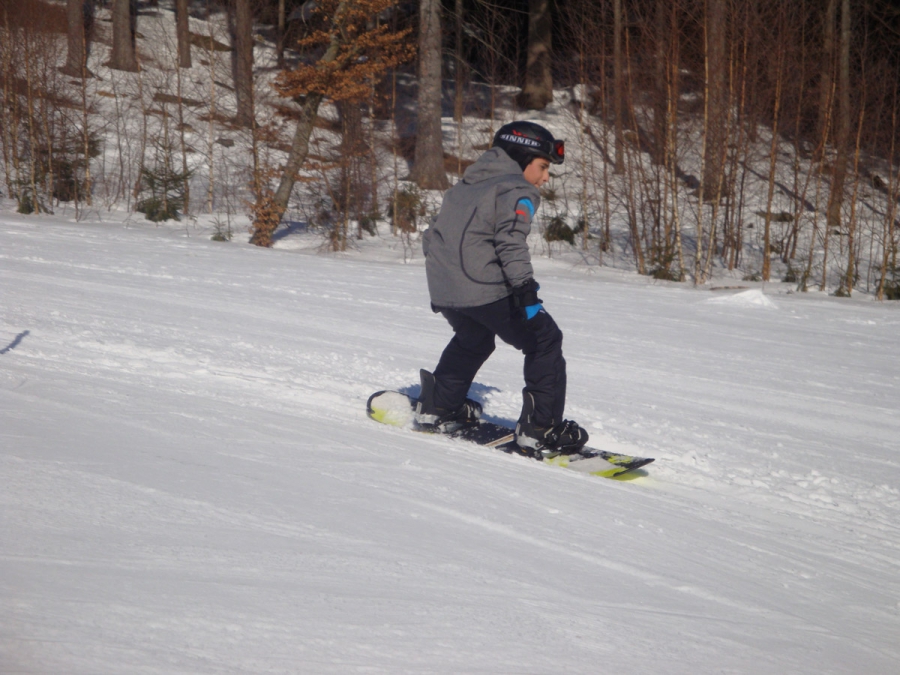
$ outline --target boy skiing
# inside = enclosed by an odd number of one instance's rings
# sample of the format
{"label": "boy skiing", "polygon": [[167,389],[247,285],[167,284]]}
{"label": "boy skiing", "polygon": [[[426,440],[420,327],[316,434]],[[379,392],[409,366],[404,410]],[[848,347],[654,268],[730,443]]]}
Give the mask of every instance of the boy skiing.
{"label": "boy skiing", "polygon": [[496,134],[491,148],[466,170],[463,179],[446,193],[439,214],[423,236],[427,280],[433,310],[442,314],[455,332],[433,373],[421,369],[421,392],[415,412],[418,425],[446,433],[477,422],[481,414],[481,405],[465,397],[477,373],[495,348],[495,336],[525,353],[523,407],[515,431],[515,441],[524,454],[540,457],[577,453],[589,439],[586,430],[563,418],[566,390],[566,365],[562,353],[562,332],[541,304],[526,241],[540,198],[538,188],[549,180],[549,165],[564,162],[564,145],[545,128],[530,122],[513,122],[502,127]]}

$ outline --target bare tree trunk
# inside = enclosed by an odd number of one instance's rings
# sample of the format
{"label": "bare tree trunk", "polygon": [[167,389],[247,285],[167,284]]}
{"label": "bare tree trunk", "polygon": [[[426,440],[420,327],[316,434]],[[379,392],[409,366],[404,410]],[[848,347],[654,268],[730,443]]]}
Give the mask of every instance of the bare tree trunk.
{"label": "bare tree trunk", "polygon": [[[301,101],[296,101],[301,104],[300,117],[293,139],[292,144],[278,188],[272,198],[273,215],[279,220],[286,210],[298,172],[306,158],[309,150],[309,141],[319,106],[323,98],[323,94],[309,94]],[[340,35],[332,34],[330,44],[324,55],[319,59],[319,63],[324,65],[332,62],[336,59],[340,46]],[[342,0],[335,12],[336,17],[340,15],[346,8],[348,0]]]}
{"label": "bare tree trunk", "polygon": [[[735,63],[733,49],[726,55],[726,34],[728,19],[728,5],[725,0],[708,0],[707,21],[707,52],[708,56],[707,87],[708,106],[703,183],[707,191],[706,201],[712,201],[712,207],[705,264],[700,282],[704,283],[711,278],[713,261],[718,249],[719,214],[722,197],[730,194],[730,187],[727,183],[726,168],[729,142],[732,128],[730,111],[734,104]],[[726,201],[726,215],[730,202]]]}
{"label": "bare tree trunk", "polygon": [[369,210],[369,214],[377,214],[379,210],[378,191],[378,172],[379,166],[375,156],[376,140],[375,113],[376,83],[372,82],[371,92],[368,104],[368,117],[369,121],[368,128],[368,140],[370,151],[367,158],[367,167],[370,173],[370,183],[369,187],[371,195],[370,199]]}
{"label": "bare tree trunk", "polygon": [[[212,214],[215,204],[215,183],[217,167],[215,161],[215,122],[217,110],[217,96],[215,78],[217,56],[213,46],[213,24],[209,23],[209,37],[207,55],[209,82],[209,103],[207,137],[208,159],[207,173],[208,177],[207,192],[207,210]],[[207,11],[209,10],[209,5],[207,5]],[[210,16],[207,14],[207,21]]]}
{"label": "bare tree trunk", "polygon": [[462,123],[465,110],[464,92],[467,75],[467,66],[463,52],[463,19],[464,7],[463,0],[455,0],[455,72],[454,95],[454,120],[456,124],[456,140],[457,176],[461,177],[463,172],[462,165],[463,152],[462,143]]}
{"label": "bare tree trunk", "polygon": [[707,59],[707,121],[703,179],[707,200],[716,193],[721,180],[724,162],[728,99],[726,84],[725,38],[726,34],[726,7],[725,0],[707,0],[706,25]]}
{"label": "bare tree trunk", "polygon": [[667,115],[666,167],[671,199],[672,228],[674,251],[678,265],[678,280],[684,281],[686,272],[678,190],[679,183],[677,173],[678,125],[678,106],[680,86],[679,76],[680,44],[679,36],[675,29],[677,19],[678,3],[672,2],[670,8],[671,12],[669,24],[671,28],[669,58],[667,65],[666,87]]}
{"label": "bare tree trunk", "polygon": [[425,189],[446,189],[450,186],[444,169],[441,121],[441,0],[420,0],[419,53],[419,78],[417,124],[417,132],[413,167],[409,178]]}
{"label": "bare tree trunk", "polygon": [[466,62],[463,53],[463,19],[464,9],[463,0],[455,0],[455,83],[454,120],[457,122],[459,130],[459,124],[462,120],[464,111],[464,100],[463,95],[466,77]]}
{"label": "bare tree trunk", "polygon": [[[638,225],[640,207],[639,206],[640,196],[635,194],[635,188],[640,180],[637,169],[630,160],[631,169],[627,177],[627,185],[625,199],[625,207],[630,233],[636,269],[639,274],[646,274],[645,260],[643,252],[642,240]],[[629,157],[633,156],[629,152]]]}
{"label": "bare tree trunk", "polygon": [[297,174],[308,154],[309,148],[309,141],[318,109],[323,97],[321,94],[310,94],[305,99],[301,107],[299,119],[283,174],[274,198],[274,203],[278,211],[279,218],[287,208],[291,192],[296,181]]}
{"label": "bare tree trunk", "polygon": [[140,144],[140,150],[138,154],[138,169],[137,174],[131,195],[132,199],[137,199],[141,191],[142,187],[146,156],[146,150],[148,143],[148,124],[149,116],[148,107],[145,101],[144,96],[143,76],[139,74],[137,78],[138,90],[138,98],[142,110],[141,121],[142,126]]}
{"label": "bare tree trunk", "polygon": [[109,64],[109,68],[137,73],[139,67],[136,55],[135,40],[136,18],[136,4],[132,7],[132,0],[114,0],[112,12],[113,36],[113,44]]}
{"label": "bare tree trunk", "polygon": [[[390,127],[391,134],[390,137],[391,143],[396,147],[399,143],[399,136],[397,132],[397,70],[393,69],[391,75]],[[390,200],[390,204],[395,204],[399,190],[399,168],[398,153],[392,152],[392,157],[393,173],[392,194]],[[400,233],[397,224],[397,218],[391,218],[391,234],[395,236]]]}
{"label": "bare tree trunk", "polygon": [[[0,148],[3,156],[5,181],[7,189],[7,196],[17,198],[19,193],[17,187],[18,128],[16,112],[19,106],[12,104],[16,96],[13,92],[13,51],[9,41],[4,41],[0,46],[0,56],[2,56],[2,70],[0,70],[0,80],[2,84],[3,95],[0,101]],[[9,36],[10,30],[8,12],[3,11],[2,15],[5,32]]]}
{"label": "bare tree trunk", "polygon": [[175,0],[176,27],[178,60],[178,68],[192,68],[191,56],[190,33],[188,6],[189,0]]}
{"label": "bare tree trunk", "polygon": [[748,137],[746,130],[747,91],[749,74],[749,46],[751,39],[749,25],[751,14],[756,9],[751,4],[742,8],[743,13],[742,30],[738,31],[738,20],[734,22],[736,34],[743,33],[740,39],[740,56],[736,58],[739,64],[734,67],[734,79],[739,80],[739,93],[736,94],[734,136],[734,151],[726,157],[729,198],[727,202],[728,210],[724,219],[723,246],[722,253],[729,271],[733,270],[738,266],[742,247],[742,219],[741,219],[744,172],[740,172],[741,178],[741,190],[737,189],[738,168],[742,157],[746,158],[749,152]]}
{"label": "bare tree trunk", "polygon": [[853,174],[855,179],[853,194],[850,207],[850,215],[847,232],[848,261],[844,281],[842,285],[846,295],[850,298],[858,276],[857,259],[857,253],[860,243],[857,239],[856,214],[856,208],[858,200],[859,186],[859,164],[865,108],[864,104],[860,112],[855,146]]}
{"label": "bare tree trunk", "polygon": [[34,88],[34,76],[32,70],[33,55],[31,51],[31,40],[32,30],[31,26],[24,26],[22,45],[24,49],[24,57],[27,111],[29,158],[29,183],[31,194],[33,212],[38,213],[42,212],[38,189],[38,169],[37,164],[39,155],[36,128],[37,118],[34,108],[35,99]]}
{"label": "bare tree trunk", "polygon": [[84,65],[81,80],[81,95],[82,133],[84,164],[84,175],[83,194],[85,202],[88,206],[92,206],[92,194],[93,184],[90,164],[91,156],[90,147],[91,135],[90,137],[88,110],[88,99],[86,78],[88,70]]}
{"label": "bare tree trunk", "polygon": [[253,14],[250,0],[235,0],[235,10],[232,45],[234,62],[234,80],[237,103],[236,124],[248,127],[252,125],[254,115],[253,106],[253,40],[252,36]]}
{"label": "bare tree trunk", "polygon": [[67,0],[67,58],[66,63],[61,69],[62,74],[80,78],[87,74],[82,70],[86,67],[87,49],[87,30],[84,0]]}
{"label": "bare tree trunk", "polygon": [[706,199],[706,159],[708,154],[710,121],[710,90],[709,19],[708,14],[704,19],[703,31],[704,37],[704,92],[702,126],[703,130],[700,155],[701,165],[699,185],[697,191],[698,199],[695,254],[693,276],[693,282],[695,286],[703,283],[702,274],[702,264],[704,233],[704,206]]}
{"label": "bare tree trunk", "polygon": [[614,22],[613,71],[613,103],[615,134],[614,151],[614,172],[620,175],[624,170],[624,114],[623,97],[626,84],[623,71],[622,38],[623,25],[622,16],[622,0],[613,0]]}
{"label": "bare tree trunk", "polygon": [[836,154],[832,184],[827,213],[827,223],[830,228],[840,228],[848,159],[850,128],[849,54],[850,50],[850,0],[841,0],[841,22],[838,79],[838,109],[835,138]]}
{"label": "bare tree trunk", "polygon": [[876,300],[884,301],[884,292],[890,265],[890,258],[893,247],[894,222],[896,211],[897,201],[894,197],[896,190],[895,162],[897,130],[898,125],[897,118],[896,92],[894,98],[895,103],[892,107],[891,140],[891,145],[888,157],[888,165],[890,169],[887,184],[888,204],[883,224],[881,244],[882,248],[881,265],[881,270],[876,295]]}
{"label": "bare tree trunk", "polygon": [[553,86],[551,68],[552,29],[551,0],[529,0],[528,40],[526,61],[525,84],[516,100],[519,107],[531,110],[543,110],[553,99]]}
{"label": "bare tree trunk", "polygon": [[653,114],[654,136],[653,161],[660,166],[665,165],[667,154],[667,142],[668,132],[667,128],[668,90],[667,83],[669,30],[667,10],[671,0],[656,0],[654,25],[656,44],[655,50]]}
{"label": "bare tree trunk", "polygon": [[770,254],[772,208],[776,178],[778,141],[778,126],[782,92],[782,84],[783,76],[782,65],[783,61],[780,53],[777,75],[773,118],[768,185],[765,219],[764,223],[763,256],[761,275],[763,282],[769,282],[771,273],[771,252]]}
{"label": "bare tree trunk", "polygon": [[[832,103],[833,76],[835,43],[835,27],[837,0],[826,0],[823,23],[823,34],[821,70],[819,89],[818,129],[819,133],[823,138],[827,135],[829,108]],[[823,153],[826,144],[822,144]]]}
{"label": "bare tree trunk", "polygon": [[[810,170],[802,171],[800,161],[793,161],[793,185],[792,190],[794,195],[793,222],[781,255],[782,262],[788,265],[791,271],[791,261],[795,259],[801,225],[801,217],[806,191],[812,175]],[[797,93],[798,100],[803,102],[805,94],[805,75],[807,62],[805,32],[802,35],[802,41],[799,66],[800,82]],[[794,127],[794,149],[795,157],[800,157],[802,152],[802,140],[801,131],[802,127],[803,105],[797,105],[795,114]],[[805,185],[801,186],[801,173],[805,173],[806,178]]]}
{"label": "bare tree trunk", "polygon": [[179,68],[175,68],[176,80],[178,103],[177,102],[178,126],[181,156],[182,160],[181,167],[181,171],[183,178],[183,213],[187,215],[190,211],[190,174],[187,159],[187,147],[185,130],[184,109],[182,78]]}
{"label": "bare tree trunk", "polygon": [[277,17],[277,32],[276,51],[277,65],[279,69],[285,69],[284,48],[284,44],[286,21],[286,13],[285,0],[278,0]]}

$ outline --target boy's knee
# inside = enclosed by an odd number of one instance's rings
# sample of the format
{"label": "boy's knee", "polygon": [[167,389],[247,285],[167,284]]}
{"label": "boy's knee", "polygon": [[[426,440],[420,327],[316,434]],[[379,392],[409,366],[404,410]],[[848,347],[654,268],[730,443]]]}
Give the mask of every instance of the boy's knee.
{"label": "boy's knee", "polygon": [[494,336],[489,334],[481,336],[465,335],[461,336],[458,332],[454,339],[460,350],[485,361],[495,350],[495,343]]}
{"label": "boy's knee", "polygon": [[491,338],[482,342],[478,347],[478,351],[486,360],[495,350],[495,341],[491,335]]}
{"label": "boy's knee", "polygon": [[538,333],[538,342],[539,348],[543,351],[549,351],[558,348],[560,349],[563,341],[563,334],[553,319],[548,315],[546,315],[546,320],[541,327],[541,329]]}

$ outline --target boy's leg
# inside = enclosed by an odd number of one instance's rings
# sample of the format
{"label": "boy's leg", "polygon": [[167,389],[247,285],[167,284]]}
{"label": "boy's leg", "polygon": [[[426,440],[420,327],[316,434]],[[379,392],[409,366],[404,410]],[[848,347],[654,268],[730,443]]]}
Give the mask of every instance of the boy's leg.
{"label": "boy's leg", "polygon": [[532,319],[526,321],[527,330],[532,331],[535,336],[536,348],[532,351],[525,352],[524,377],[526,385],[525,391],[532,394],[535,404],[535,420],[541,426],[561,423],[564,417],[567,384],[566,363],[562,351],[563,334],[553,319],[546,311],[542,311]]}
{"label": "boy's leg", "polygon": [[488,305],[460,310],[471,320],[498,336],[505,342],[522,351],[525,356],[524,371],[525,391],[534,397],[534,419],[539,426],[549,426],[560,423],[564,417],[566,393],[566,364],[562,352],[562,333],[553,319],[546,311],[541,311],[530,320],[521,315],[521,310],[513,305],[511,297]]}
{"label": "boy's leg", "polygon": [[441,313],[454,330],[454,336],[445,348],[435,371],[434,405],[444,410],[456,410],[464,404],[469,389],[479,369],[495,349],[494,333],[487,327],[463,313],[467,310],[442,309]]}

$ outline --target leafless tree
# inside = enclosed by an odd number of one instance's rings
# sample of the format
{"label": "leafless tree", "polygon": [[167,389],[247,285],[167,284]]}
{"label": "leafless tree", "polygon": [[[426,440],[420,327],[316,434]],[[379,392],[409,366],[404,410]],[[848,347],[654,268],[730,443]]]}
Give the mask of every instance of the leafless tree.
{"label": "leafless tree", "polygon": [[[832,93],[833,76],[835,68],[835,28],[838,0],[825,0],[825,6],[822,15],[822,37],[819,88],[818,123],[818,133],[823,137],[827,137],[827,128],[831,125],[826,122],[830,115],[829,110],[833,100]],[[824,150],[824,143],[821,149]]]}
{"label": "leafless tree", "polygon": [[113,36],[113,43],[109,67],[118,70],[137,72],[139,68],[135,44],[137,4],[135,0],[114,0],[112,12]]}
{"label": "leafless tree", "polygon": [[178,68],[192,68],[190,37],[190,30],[188,8],[189,0],[175,0],[176,27],[177,41],[178,63]]}
{"label": "leafless tree", "polygon": [[73,77],[89,76],[91,74],[86,70],[89,34],[93,19],[93,6],[84,0],[67,0],[67,57],[65,65],[60,69],[63,74]]}
{"label": "leafless tree", "polygon": [[441,123],[441,7],[440,0],[420,0],[418,105],[417,112],[417,130],[413,166],[409,177],[421,187],[427,189],[447,189],[449,185],[443,162],[443,142]]}
{"label": "leafless tree", "polygon": [[234,82],[237,101],[237,108],[235,123],[247,127],[252,125],[254,117],[253,88],[253,15],[251,0],[234,0],[233,35],[232,43],[233,53]]}
{"label": "leafless tree", "polygon": [[524,88],[517,97],[517,103],[522,109],[541,110],[553,100],[552,57],[552,20],[550,0],[528,0],[528,37]]}
{"label": "leafless tree", "polygon": [[271,235],[287,208],[290,195],[300,170],[308,156],[310,139],[321,102],[327,96],[336,101],[360,101],[370,98],[372,82],[414,55],[406,42],[409,30],[393,31],[389,25],[374,25],[370,18],[395,5],[394,0],[332,0],[321,4],[319,11],[326,27],[310,35],[301,46],[325,47],[325,51],[316,62],[298,66],[295,70],[282,72],[276,81],[275,88],[282,96],[291,98],[298,104],[297,121],[292,142],[277,189],[274,193],[264,190],[258,195],[254,210],[254,243],[265,246],[271,245]]}
{"label": "leafless tree", "polygon": [[613,80],[612,87],[614,126],[615,134],[614,153],[615,151],[614,168],[615,173],[622,173],[624,169],[624,131],[625,125],[624,96],[627,86],[625,77],[623,48],[622,39],[624,30],[622,0],[613,0]]}
{"label": "leafless tree", "polygon": [[841,212],[844,201],[844,193],[848,162],[851,120],[850,105],[850,52],[851,30],[850,0],[841,0],[840,35],[838,79],[838,106],[835,121],[835,137],[834,142],[836,154],[827,214],[827,222],[830,228],[839,228],[841,224]]}
{"label": "leafless tree", "polygon": [[703,185],[707,198],[718,199],[724,165],[726,142],[726,129],[728,118],[728,102],[726,48],[727,5],[729,0],[706,0],[706,21],[705,32],[707,49],[706,70],[706,112],[707,110]]}
{"label": "leafless tree", "polygon": [[277,23],[276,52],[277,66],[281,69],[285,68],[284,48],[286,21],[286,5],[285,0],[277,0]]}

